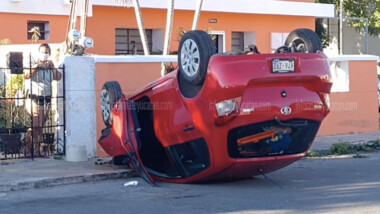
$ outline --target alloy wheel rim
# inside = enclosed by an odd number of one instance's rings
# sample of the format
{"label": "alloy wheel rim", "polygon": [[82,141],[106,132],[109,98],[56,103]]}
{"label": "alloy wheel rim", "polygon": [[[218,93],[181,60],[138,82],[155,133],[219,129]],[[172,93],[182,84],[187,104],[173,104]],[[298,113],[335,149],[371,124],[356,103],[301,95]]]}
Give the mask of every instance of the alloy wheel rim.
{"label": "alloy wheel rim", "polygon": [[298,50],[296,51],[303,53],[307,53],[307,49],[305,45],[306,44],[300,43],[302,44],[297,45],[296,49]]}
{"label": "alloy wheel rim", "polygon": [[181,63],[182,69],[187,76],[191,78],[192,77],[196,76],[199,70],[200,60],[200,54],[199,49],[197,45],[194,40],[190,39],[187,39],[183,44],[182,48],[181,49]]}
{"label": "alloy wheel rim", "polygon": [[101,98],[100,96],[101,102],[101,107],[102,113],[104,120],[108,120],[110,115],[110,108],[109,95],[106,89],[103,89],[101,92]]}
{"label": "alloy wheel rim", "polygon": [[307,53],[308,51],[306,45],[304,41],[300,39],[295,39],[297,40],[292,41],[292,46],[295,47],[297,53],[298,52],[303,53]]}

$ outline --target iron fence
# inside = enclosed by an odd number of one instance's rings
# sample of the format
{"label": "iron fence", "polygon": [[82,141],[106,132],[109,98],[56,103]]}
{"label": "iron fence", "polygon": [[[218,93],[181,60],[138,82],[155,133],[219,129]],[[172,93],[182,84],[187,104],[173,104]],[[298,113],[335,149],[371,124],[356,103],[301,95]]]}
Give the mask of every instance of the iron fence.
{"label": "iron fence", "polygon": [[30,54],[27,61],[27,67],[21,65],[26,63],[7,63],[8,67],[0,68],[0,159],[29,158],[50,156],[54,154],[65,154],[65,112],[64,75],[65,71],[64,67],[57,67],[50,65],[45,67],[41,64],[36,64]]}

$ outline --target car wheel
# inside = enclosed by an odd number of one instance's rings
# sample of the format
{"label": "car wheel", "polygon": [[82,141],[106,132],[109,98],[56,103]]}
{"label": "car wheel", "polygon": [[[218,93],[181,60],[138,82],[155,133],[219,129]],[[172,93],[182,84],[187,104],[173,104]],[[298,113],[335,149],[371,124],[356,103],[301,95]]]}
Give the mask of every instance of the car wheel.
{"label": "car wheel", "polygon": [[291,47],[292,48],[292,52],[311,53],[315,53],[318,51],[322,51],[322,46],[321,41],[318,35],[313,31],[309,29],[296,29],[289,34],[285,42],[285,46]]}
{"label": "car wheel", "polygon": [[182,76],[184,80],[193,85],[202,85],[205,79],[207,71],[209,60],[212,55],[216,53],[215,47],[209,34],[204,31],[195,30],[187,32],[181,39],[178,51],[178,58],[180,75]]}
{"label": "car wheel", "polygon": [[122,95],[122,91],[120,86],[118,82],[114,81],[109,81],[111,82],[107,82],[104,84],[100,94],[100,99],[102,114],[103,120],[105,124],[108,128],[112,126],[112,109],[116,103],[121,97]]}

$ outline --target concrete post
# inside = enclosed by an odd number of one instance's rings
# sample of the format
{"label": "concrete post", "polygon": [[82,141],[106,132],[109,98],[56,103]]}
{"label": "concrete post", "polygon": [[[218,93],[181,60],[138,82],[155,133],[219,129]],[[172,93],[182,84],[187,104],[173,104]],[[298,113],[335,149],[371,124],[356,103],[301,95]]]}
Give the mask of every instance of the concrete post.
{"label": "concrete post", "polygon": [[67,152],[69,147],[76,147],[85,146],[86,148],[88,157],[95,157],[96,153],[95,141],[96,143],[95,135],[96,125],[95,98],[96,94],[95,89],[95,72],[94,59],[91,57],[69,56],[64,59],[65,71],[65,87],[66,95],[65,99],[66,109],[66,129],[67,133],[66,140],[66,150]]}

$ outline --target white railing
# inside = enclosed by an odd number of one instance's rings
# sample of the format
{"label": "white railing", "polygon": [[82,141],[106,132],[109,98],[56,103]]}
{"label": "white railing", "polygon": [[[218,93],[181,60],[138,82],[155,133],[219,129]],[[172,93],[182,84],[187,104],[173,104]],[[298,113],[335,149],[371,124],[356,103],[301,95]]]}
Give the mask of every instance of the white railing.
{"label": "white railing", "polygon": [[170,55],[166,56],[158,55],[151,55],[147,56],[139,55],[117,56],[99,55],[95,55],[93,56],[95,64],[96,63],[155,63],[160,62],[158,63],[165,62],[163,63],[172,62],[177,62],[177,55]]}
{"label": "white railing", "polygon": [[375,60],[375,61],[379,60],[379,57],[374,55],[337,55],[335,56],[329,56],[328,58],[330,62],[337,61],[371,61]]}

